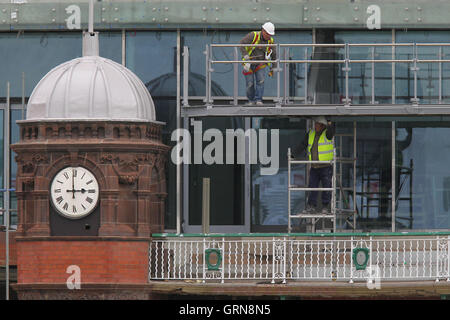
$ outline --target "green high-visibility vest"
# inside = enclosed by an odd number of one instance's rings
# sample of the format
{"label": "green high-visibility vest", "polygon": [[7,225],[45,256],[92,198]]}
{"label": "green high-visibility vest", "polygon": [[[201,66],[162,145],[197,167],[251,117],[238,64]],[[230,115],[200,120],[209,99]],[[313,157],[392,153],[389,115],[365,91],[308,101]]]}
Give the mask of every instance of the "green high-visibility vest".
{"label": "green high-visibility vest", "polygon": [[[320,136],[318,142],[318,153],[319,161],[332,161],[334,157],[334,151],[333,144],[332,140],[327,139],[326,134],[326,130],[325,128]],[[314,142],[316,132],[314,130],[310,130],[309,133],[308,143],[308,147],[307,149],[310,162],[312,160],[311,149]]]}

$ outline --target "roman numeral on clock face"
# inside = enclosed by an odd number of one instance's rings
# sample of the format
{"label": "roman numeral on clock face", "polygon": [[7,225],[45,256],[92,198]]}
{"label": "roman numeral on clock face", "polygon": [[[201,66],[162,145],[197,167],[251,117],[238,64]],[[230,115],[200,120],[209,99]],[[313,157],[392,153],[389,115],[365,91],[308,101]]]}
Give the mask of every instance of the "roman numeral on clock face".
{"label": "roman numeral on clock face", "polygon": [[92,204],[93,200],[92,198],[88,197],[87,196],[86,201],[91,204]]}
{"label": "roman numeral on clock face", "polygon": [[64,210],[67,210],[68,208],[68,203],[66,202],[63,207]]}

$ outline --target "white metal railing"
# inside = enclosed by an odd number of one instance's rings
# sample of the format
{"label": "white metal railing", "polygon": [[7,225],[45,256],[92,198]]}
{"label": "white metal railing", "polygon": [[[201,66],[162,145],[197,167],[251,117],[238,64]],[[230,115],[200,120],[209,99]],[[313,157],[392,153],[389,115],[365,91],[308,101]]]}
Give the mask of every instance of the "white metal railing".
{"label": "white metal railing", "polygon": [[156,239],[151,242],[149,257],[149,280],[198,280],[203,282],[214,279],[223,282],[227,280],[266,280],[274,283],[278,280],[285,284],[287,280],[343,280],[351,282],[373,278],[383,281],[445,280],[450,281],[450,236],[436,236],[431,238],[376,238],[370,237],[364,238],[350,237],[346,239],[321,239],[303,240],[287,237],[280,237],[253,239],[214,238],[206,237],[202,239]]}
{"label": "white metal railing", "polygon": [[[251,46],[256,47],[272,46],[277,48],[277,60],[251,60],[245,62],[252,63],[272,62],[278,67],[274,69],[276,73],[277,95],[272,98],[277,107],[299,101],[304,104],[315,104],[314,100],[310,101],[308,95],[308,67],[317,63],[338,64],[342,66],[343,91],[342,104],[348,105],[352,102],[349,92],[349,85],[351,64],[371,63],[370,72],[371,92],[370,104],[377,104],[375,93],[375,66],[380,63],[399,64],[410,64],[412,87],[412,95],[409,97],[412,105],[417,105],[420,101],[418,90],[418,75],[421,64],[429,63],[436,64],[438,69],[436,79],[438,83],[437,104],[443,104],[443,67],[445,63],[450,63],[450,59],[444,59],[445,55],[444,48],[450,47],[450,43],[354,43],[332,44],[260,44],[256,45],[240,44],[208,44],[204,52],[206,67],[205,77],[206,92],[203,100],[208,108],[212,107],[215,99],[224,99],[224,97],[213,97],[211,92],[212,82],[213,66],[219,64],[233,64],[233,96],[229,98],[235,106],[242,97],[238,97],[238,79],[240,67],[242,62],[238,48]],[[290,87],[289,74],[289,64],[303,64],[304,97],[293,97],[289,96]],[[313,56],[316,48],[330,48],[338,50],[343,50],[341,59],[318,59]],[[183,95],[183,105],[188,107],[190,98],[187,92],[189,72],[188,73],[189,53],[188,47],[184,47],[184,65],[185,71],[183,77],[185,91]],[[213,48],[233,48],[232,59],[224,60],[214,59]],[[352,48],[368,48],[367,58],[352,58]],[[290,50],[295,48],[304,49],[303,59],[291,59]],[[380,59],[376,57],[380,54],[379,48],[390,48],[389,52],[382,52],[383,55],[391,55],[391,57]],[[395,69],[393,66],[391,76],[393,96],[395,92]],[[419,52],[419,48],[432,48],[436,48],[436,52]],[[410,52],[397,52],[396,48],[411,48]],[[436,55],[435,59],[422,59],[421,55]],[[399,58],[399,56],[406,55],[407,58]],[[397,104],[394,99],[391,104]],[[362,52],[355,52],[360,56]]]}

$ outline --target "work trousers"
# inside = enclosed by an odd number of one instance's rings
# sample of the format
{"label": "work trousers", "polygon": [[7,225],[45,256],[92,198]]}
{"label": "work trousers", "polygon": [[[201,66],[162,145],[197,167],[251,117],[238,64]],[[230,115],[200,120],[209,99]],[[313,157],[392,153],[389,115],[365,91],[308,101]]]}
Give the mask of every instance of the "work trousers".
{"label": "work trousers", "polygon": [[[332,182],[333,166],[326,166],[328,167],[316,168],[310,168],[309,183],[308,188],[318,188],[321,181],[323,188],[332,188]],[[318,191],[309,191],[308,204],[315,207],[317,206]],[[331,201],[331,191],[322,191],[322,206],[327,206]]]}
{"label": "work trousers", "polygon": [[[245,76],[246,84],[246,94],[249,101],[252,102],[262,101],[264,90],[264,84],[265,78],[266,68],[262,68],[257,71]],[[252,68],[253,70],[253,65]]]}

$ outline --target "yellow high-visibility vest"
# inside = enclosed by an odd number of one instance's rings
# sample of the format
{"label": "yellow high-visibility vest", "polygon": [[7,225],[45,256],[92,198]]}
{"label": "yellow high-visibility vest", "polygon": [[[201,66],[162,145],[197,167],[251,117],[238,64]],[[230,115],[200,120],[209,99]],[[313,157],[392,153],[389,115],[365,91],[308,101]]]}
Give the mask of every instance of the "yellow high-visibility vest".
{"label": "yellow high-visibility vest", "polygon": [[[327,139],[326,134],[326,128],[321,134],[318,141],[318,153],[319,161],[332,161],[334,157],[334,151],[333,144],[332,140]],[[310,130],[308,136],[309,136],[308,141],[308,147],[307,149],[310,162],[312,160],[311,149],[314,142],[316,132],[314,130]]]}
{"label": "yellow high-visibility vest", "polygon": [[[254,31],[254,37],[252,43],[253,44],[260,44],[262,36],[261,35],[261,31],[257,32],[258,31]],[[253,51],[254,51],[255,47],[251,46],[247,47],[244,48],[247,52],[250,57]],[[266,64],[261,64],[254,70],[257,71],[267,66],[271,66],[271,62]],[[266,52],[267,54],[271,53],[272,49],[272,47],[266,47]],[[271,36],[269,40],[268,39],[268,44],[273,44],[274,42],[273,38]],[[253,73],[252,69],[251,68],[248,72],[244,72],[245,75]],[[264,60],[261,58],[256,60]]]}

